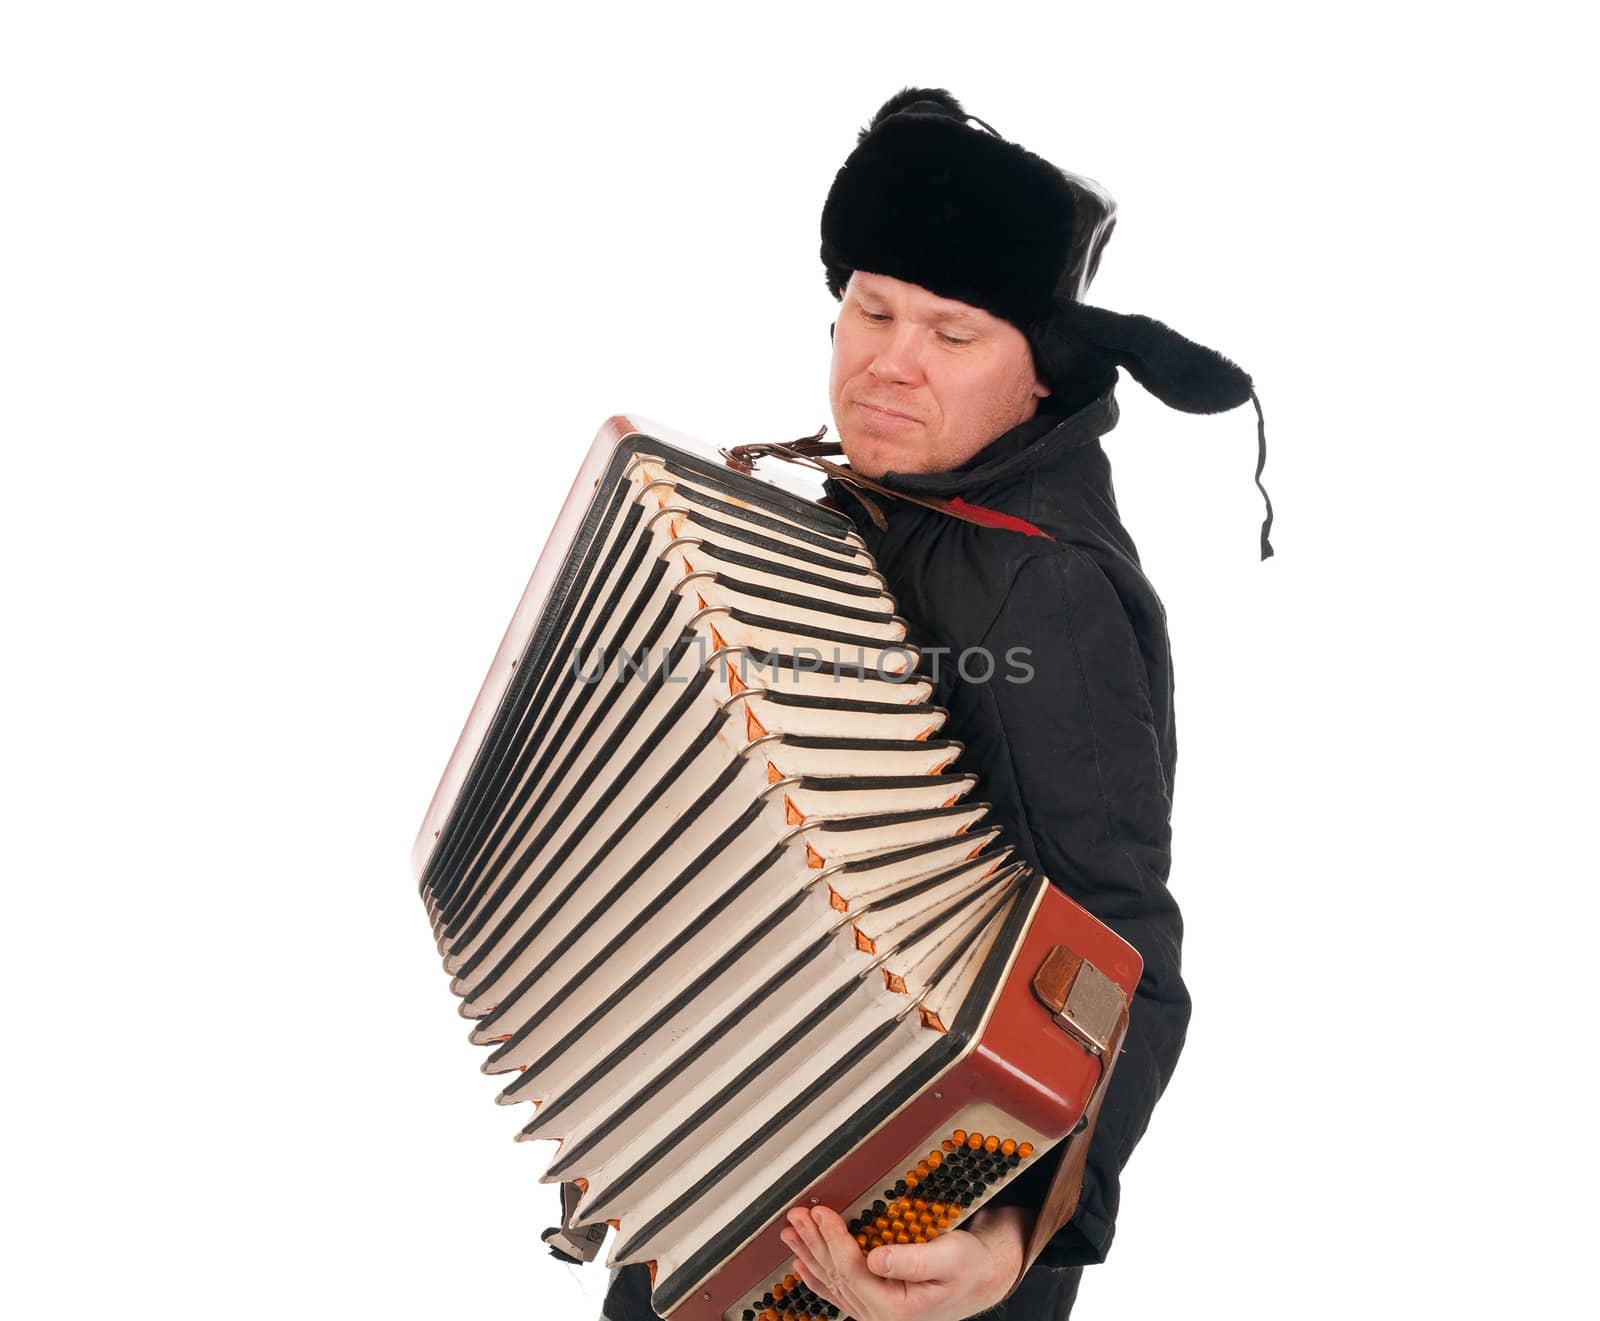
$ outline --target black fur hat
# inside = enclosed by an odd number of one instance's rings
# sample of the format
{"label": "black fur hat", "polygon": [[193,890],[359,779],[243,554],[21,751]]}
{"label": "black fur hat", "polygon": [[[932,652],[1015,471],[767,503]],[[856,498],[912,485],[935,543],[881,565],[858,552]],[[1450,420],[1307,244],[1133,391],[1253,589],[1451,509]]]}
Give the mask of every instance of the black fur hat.
{"label": "black fur hat", "polygon": [[908,89],[886,103],[859,136],[858,145],[836,177],[822,215],[822,254],[830,290],[839,298],[852,271],[859,269],[904,279],[944,296],[979,306],[1023,328],[1049,317],[1059,284],[1078,284],[1074,258],[1083,261],[1083,235],[1103,237],[1113,206],[1041,158],[989,132],[970,128],[961,104],[942,89]]}
{"label": "black fur hat", "polygon": [[[1194,413],[1223,412],[1256,397],[1250,376],[1222,354],[1192,341],[1152,318],[1109,311],[1082,303],[1116,221],[1116,205],[1106,190],[1092,180],[1065,172],[995,132],[942,88],[906,88],[885,102],[865,128],[830,189],[821,218],[821,255],[829,290],[840,299],[854,270],[895,277],[990,312],[1016,325],[1028,340],[1037,372],[1061,407],[1086,402],[1114,383],[1119,366],[1168,406]],[[1272,553],[1267,537],[1271,516],[1270,500],[1262,534],[1263,559]],[[1257,484],[1265,455],[1263,422]]]}

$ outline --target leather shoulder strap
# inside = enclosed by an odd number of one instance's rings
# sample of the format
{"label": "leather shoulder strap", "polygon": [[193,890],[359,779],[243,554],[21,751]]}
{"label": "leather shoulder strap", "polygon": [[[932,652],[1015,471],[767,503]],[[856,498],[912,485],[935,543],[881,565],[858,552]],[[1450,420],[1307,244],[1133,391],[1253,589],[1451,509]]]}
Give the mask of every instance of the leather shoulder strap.
{"label": "leather shoulder strap", "polygon": [[859,501],[879,531],[887,530],[887,521],[880,507],[867,495],[867,491],[917,505],[974,525],[1011,531],[1054,541],[1053,537],[1029,521],[1002,512],[971,504],[960,497],[947,498],[904,492],[862,475],[848,467],[832,463],[822,456],[843,454],[840,446],[821,440],[819,435],[788,443],[747,444],[723,451],[725,458],[742,472],[752,472],[755,460],[762,457],[772,457],[814,468],[839,482]]}

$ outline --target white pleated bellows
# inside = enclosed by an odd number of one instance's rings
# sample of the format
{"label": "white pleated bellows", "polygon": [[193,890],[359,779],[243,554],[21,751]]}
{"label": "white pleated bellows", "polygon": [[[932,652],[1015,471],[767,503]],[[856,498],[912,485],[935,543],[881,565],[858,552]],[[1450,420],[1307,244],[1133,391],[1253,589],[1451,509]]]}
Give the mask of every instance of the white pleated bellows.
{"label": "white pleated bellows", "polygon": [[944,721],[869,555],[839,515],[636,434],[616,447],[422,872],[422,892],[474,1042],[494,1047],[484,1070],[508,1077],[501,1103],[539,1102],[521,1136],[561,1141],[547,1178],[585,1187],[571,1223],[620,1222],[610,1264],[655,1260],[658,1295],[678,1296],[760,1227],[750,1216],[808,1187],[845,1117],[862,1114],[863,1099],[911,1095],[948,1026],[971,1000],[1003,922],[1029,900],[1032,879],[983,826],[985,805],[967,802],[975,777],[950,770],[960,746],[938,736]]}

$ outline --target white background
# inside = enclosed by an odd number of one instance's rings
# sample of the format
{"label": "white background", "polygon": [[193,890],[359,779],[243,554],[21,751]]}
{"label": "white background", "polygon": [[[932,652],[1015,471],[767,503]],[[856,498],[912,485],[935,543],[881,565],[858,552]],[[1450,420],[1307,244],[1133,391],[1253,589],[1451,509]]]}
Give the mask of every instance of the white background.
{"label": "white background", "polygon": [[1124,515],[1169,610],[1181,722],[1174,867],[1196,1014],[1185,1058],[1127,1175],[1116,1249],[1084,1282],[1080,1318],[1575,1315],[1594,1182],[1590,1068],[1592,629],[1594,204],[1584,49],[1555,6],[1116,6],[658,7],[553,13],[526,5],[6,5],[0,28],[0,435],[4,444],[6,1027],[6,1309],[19,1316],[592,1318],[602,1285],[542,1256],[554,1200],[457,1019],[406,864],[412,835],[578,461],[605,416],[631,409],[712,442],[794,437],[825,421],[830,301],[815,254],[820,203],[861,122],[907,82],[947,86],[1004,134],[1112,189],[1122,211],[1093,299],[1163,319],[1251,370],[1266,411],[1277,558],[1257,563],[1254,416],[1171,414],[1127,381],[1110,452]]}

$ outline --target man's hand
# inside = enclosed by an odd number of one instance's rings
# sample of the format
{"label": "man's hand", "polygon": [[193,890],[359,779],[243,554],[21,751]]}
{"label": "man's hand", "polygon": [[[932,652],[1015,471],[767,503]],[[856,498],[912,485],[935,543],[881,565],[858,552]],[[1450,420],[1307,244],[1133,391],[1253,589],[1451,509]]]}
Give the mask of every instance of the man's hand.
{"label": "man's hand", "polygon": [[1017,1207],[979,1210],[966,1229],[949,1231],[926,1244],[876,1248],[865,1255],[840,1216],[829,1208],[793,1209],[781,1238],[796,1258],[799,1274],[807,1286],[856,1321],[962,1321],[996,1304],[1008,1293],[1021,1268],[1031,1213]]}

